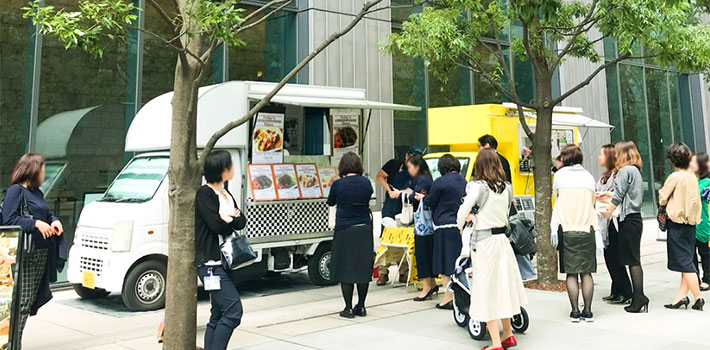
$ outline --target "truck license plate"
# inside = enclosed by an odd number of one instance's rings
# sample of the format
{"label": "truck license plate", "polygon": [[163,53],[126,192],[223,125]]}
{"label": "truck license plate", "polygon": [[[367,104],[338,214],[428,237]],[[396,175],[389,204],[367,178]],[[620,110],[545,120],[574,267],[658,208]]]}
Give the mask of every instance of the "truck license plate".
{"label": "truck license plate", "polygon": [[95,273],[90,271],[83,271],[82,274],[82,286],[86,288],[93,289],[95,289]]}

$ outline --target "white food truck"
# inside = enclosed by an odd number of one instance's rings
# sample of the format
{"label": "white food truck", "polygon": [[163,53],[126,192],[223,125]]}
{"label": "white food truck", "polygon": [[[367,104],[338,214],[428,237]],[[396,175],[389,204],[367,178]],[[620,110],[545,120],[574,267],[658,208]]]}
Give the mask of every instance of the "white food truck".
{"label": "white food truck", "polygon": [[[236,173],[235,180],[226,184],[249,219],[244,231],[258,256],[256,260],[234,272],[234,279],[243,280],[262,276],[268,272],[295,272],[307,269],[312,282],[319,285],[331,284],[329,268],[332,232],[328,227],[328,211],[324,196],[288,198],[281,188],[298,186],[298,193],[312,182],[312,177],[299,177],[283,180],[275,174],[270,179],[278,198],[264,197],[264,191],[254,191],[252,183],[262,185],[258,178],[248,182],[251,163],[294,164],[294,169],[332,166],[344,151],[351,150],[362,155],[369,124],[369,113],[374,109],[417,111],[418,107],[368,101],[365,90],[356,89],[288,84],[272,99],[272,103],[251,122],[236,128],[220,139],[215,148],[228,150],[232,155]],[[79,218],[69,258],[68,279],[82,298],[100,298],[112,293],[121,293],[125,305],[132,310],[153,310],[164,306],[168,247],[168,174],[172,93],[166,93],[151,100],[137,113],[126,135],[125,151],[135,153],[133,157],[113,181],[101,198],[85,206]],[[243,115],[274,87],[274,83],[233,81],[200,88],[197,113],[197,146],[202,148],[212,134],[228,122]],[[281,124],[270,129],[278,135],[265,145],[258,122],[262,115],[281,116]],[[338,113],[351,115],[350,126],[356,126],[339,137],[337,125],[340,119],[336,119]]]}

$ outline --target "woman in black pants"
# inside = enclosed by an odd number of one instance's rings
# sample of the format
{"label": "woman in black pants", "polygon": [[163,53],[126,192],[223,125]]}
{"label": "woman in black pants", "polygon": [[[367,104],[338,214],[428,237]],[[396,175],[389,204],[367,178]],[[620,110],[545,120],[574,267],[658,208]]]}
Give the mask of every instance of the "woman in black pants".
{"label": "woman in black pants", "polygon": [[38,309],[49,301],[52,297],[49,287],[49,282],[55,282],[57,278],[57,269],[60,263],[59,258],[59,248],[62,239],[63,227],[58,218],[52,215],[42,192],[39,188],[45,177],[45,161],[41,155],[33,153],[27,153],[21,157],[15,166],[11,174],[10,186],[7,190],[3,199],[2,212],[0,225],[14,225],[21,226],[25,235],[26,243],[31,241],[29,251],[24,253],[21,264],[22,289],[20,307],[19,339],[21,344],[23,331],[29,316],[37,313]]}
{"label": "woman in black pants", "polygon": [[[339,171],[340,179],[336,180],[331,187],[327,202],[331,206],[337,205],[335,228],[332,250],[331,271],[333,281],[340,282],[343,296],[345,303],[345,308],[340,312],[340,316],[346,318],[353,318],[357,316],[366,316],[365,302],[373,271],[373,229],[369,203],[373,190],[370,180],[363,176],[363,167],[359,157],[351,152],[344,155],[339,164]],[[358,304],[353,308],[352,300],[356,283],[358,292]]]}
{"label": "woman in black pants", "polygon": [[649,300],[643,292],[643,272],[640,259],[640,244],[643,227],[641,216],[641,207],[643,200],[643,180],[641,174],[642,160],[639,152],[633,141],[620,141],[615,145],[616,169],[616,175],[614,181],[614,195],[609,206],[601,214],[606,218],[610,218],[616,207],[620,207],[619,216],[619,230],[618,234],[619,244],[619,257],[622,264],[629,267],[633,291],[633,299],[631,305],[625,307],[625,311],[631,313],[648,312]]}
{"label": "woman in black pants", "polygon": [[211,315],[205,331],[204,350],[226,350],[233,331],[240,325],[243,312],[242,304],[238,291],[223,266],[221,260],[220,244],[224,237],[228,237],[236,230],[244,229],[246,222],[246,217],[239,209],[234,198],[224,187],[224,183],[234,178],[234,171],[231,156],[227,151],[220,150],[209,153],[204,164],[204,174],[207,184],[202,186],[197,192],[195,200],[195,224],[196,240],[195,261],[199,276],[210,295],[211,305]]}
{"label": "woman in black pants", "polygon": [[[614,219],[607,219],[599,216],[599,225],[605,245],[604,254],[604,260],[612,281],[610,295],[601,299],[613,304],[627,304],[632,298],[632,289],[628,274],[625,267],[620,261],[619,242],[618,233]],[[599,166],[603,167],[605,170],[596,185],[597,199],[600,200],[602,196],[607,199],[609,195],[613,196],[615,171],[615,154],[613,143],[602,146],[598,159]]]}

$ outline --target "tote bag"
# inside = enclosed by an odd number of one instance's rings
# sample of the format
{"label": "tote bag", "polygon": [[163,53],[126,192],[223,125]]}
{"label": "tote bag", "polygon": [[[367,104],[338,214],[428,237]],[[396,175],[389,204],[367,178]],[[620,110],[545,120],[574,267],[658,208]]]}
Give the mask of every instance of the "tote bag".
{"label": "tote bag", "polygon": [[244,235],[234,233],[230,236],[225,238],[224,242],[220,245],[220,249],[222,257],[222,264],[226,270],[234,270],[241,265],[257,258],[256,254],[247,240],[246,236]]}
{"label": "tote bag", "polygon": [[409,225],[412,223],[413,219],[413,206],[410,202],[407,194],[404,194],[400,197],[402,197],[402,209],[400,217],[400,222],[404,225]]}
{"label": "tote bag", "polygon": [[427,210],[421,202],[417,210],[414,214],[414,234],[420,236],[427,236],[433,234],[434,228],[432,217],[432,213],[428,208]]}

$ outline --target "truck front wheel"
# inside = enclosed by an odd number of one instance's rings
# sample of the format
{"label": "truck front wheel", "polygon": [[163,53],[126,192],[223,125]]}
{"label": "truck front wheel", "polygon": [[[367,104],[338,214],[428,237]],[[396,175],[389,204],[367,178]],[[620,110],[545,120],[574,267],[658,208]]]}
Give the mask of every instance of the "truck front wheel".
{"label": "truck front wheel", "polygon": [[111,293],[101,288],[90,289],[84,287],[80,284],[74,284],[73,287],[74,291],[83,299],[100,299],[107,296]]}
{"label": "truck front wheel", "polygon": [[332,254],[331,249],[331,242],[323,242],[318,247],[312,256],[308,257],[308,271],[311,282],[316,285],[324,286],[336,284],[332,281],[331,274],[331,258]]}
{"label": "truck front wheel", "polygon": [[124,281],[122,296],[123,301],[127,308],[133,311],[144,311],[155,310],[163,308],[165,304],[165,296],[167,269],[164,262],[157,260],[148,260],[142,262],[131,269]]}

